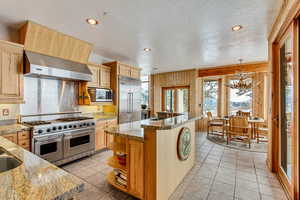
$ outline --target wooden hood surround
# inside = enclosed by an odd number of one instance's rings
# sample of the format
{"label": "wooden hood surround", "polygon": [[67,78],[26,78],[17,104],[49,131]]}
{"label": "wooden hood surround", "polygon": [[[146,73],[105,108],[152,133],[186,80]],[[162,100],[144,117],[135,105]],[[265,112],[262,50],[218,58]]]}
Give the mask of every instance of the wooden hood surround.
{"label": "wooden hood surround", "polygon": [[45,26],[35,23],[31,21],[27,21],[25,25],[23,25],[19,31],[20,37],[20,43],[24,45],[24,49],[30,51],[39,53],[72,61],[82,63],[87,63],[90,53],[92,49],[92,44],[86,42],[51,29]]}

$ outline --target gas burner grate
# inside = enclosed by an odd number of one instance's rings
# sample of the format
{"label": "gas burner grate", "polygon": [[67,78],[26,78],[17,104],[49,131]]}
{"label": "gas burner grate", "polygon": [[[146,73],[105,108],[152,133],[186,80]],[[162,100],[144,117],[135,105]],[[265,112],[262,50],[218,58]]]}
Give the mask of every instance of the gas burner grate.
{"label": "gas burner grate", "polygon": [[57,121],[68,122],[76,121],[80,121],[84,120],[93,119],[92,117],[72,117],[68,118],[61,118],[57,119]]}
{"label": "gas burner grate", "polygon": [[24,122],[25,125],[35,126],[40,125],[50,124],[52,123],[48,121],[44,121],[38,120],[40,121],[34,121]]}

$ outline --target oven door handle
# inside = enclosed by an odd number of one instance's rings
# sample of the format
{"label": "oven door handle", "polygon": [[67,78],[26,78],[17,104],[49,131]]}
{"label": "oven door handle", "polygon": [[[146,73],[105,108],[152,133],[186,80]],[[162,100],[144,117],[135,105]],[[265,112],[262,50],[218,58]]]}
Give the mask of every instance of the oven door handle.
{"label": "oven door handle", "polygon": [[36,142],[37,143],[52,141],[62,141],[62,135],[52,135],[50,136],[46,136],[34,138],[34,139]]}
{"label": "oven door handle", "polygon": [[84,131],[84,132],[70,133],[66,133],[64,134],[65,138],[64,136],[65,139],[70,139],[75,137],[79,135],[90,135],[94,133],[91,131]]}
{"label": "oven door handle", "polygon": [[41,145],[54,142],[62,142],[62,139],[60,138],[56,138],[58,139],[52,139],[38,140],[35,142],[35,144],[40,145]]}

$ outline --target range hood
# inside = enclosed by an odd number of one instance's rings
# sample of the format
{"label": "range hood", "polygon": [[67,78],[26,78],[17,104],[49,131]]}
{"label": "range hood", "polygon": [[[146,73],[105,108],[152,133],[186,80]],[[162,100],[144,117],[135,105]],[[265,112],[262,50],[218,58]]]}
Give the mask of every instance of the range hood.
{"label": "range hood", "polygon": [[26,62],[25,65],[25,76],[32,76],[48,78],[53,79],[60,79],[84,81],[92,81],[92,74],[90,70],[87,65],[54,57],[41,54],[29,51],[25,51]]}

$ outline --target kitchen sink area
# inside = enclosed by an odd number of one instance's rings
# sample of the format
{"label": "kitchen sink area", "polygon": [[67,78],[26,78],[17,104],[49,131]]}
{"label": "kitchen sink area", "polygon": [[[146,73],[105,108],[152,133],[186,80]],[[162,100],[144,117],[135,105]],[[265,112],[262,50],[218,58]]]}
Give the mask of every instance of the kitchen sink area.
{"label": "kitchen sink area", "polygon": [[0,173],[8,171],[13,169],[21,165],[22,163],[22,162],[9,153],[4,150],[4,149],[0,147]]}

